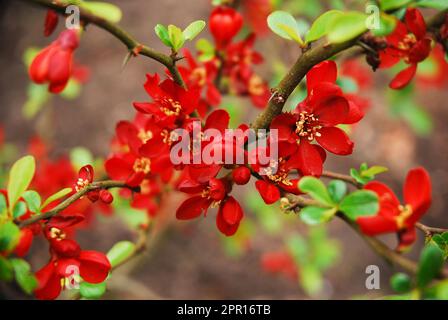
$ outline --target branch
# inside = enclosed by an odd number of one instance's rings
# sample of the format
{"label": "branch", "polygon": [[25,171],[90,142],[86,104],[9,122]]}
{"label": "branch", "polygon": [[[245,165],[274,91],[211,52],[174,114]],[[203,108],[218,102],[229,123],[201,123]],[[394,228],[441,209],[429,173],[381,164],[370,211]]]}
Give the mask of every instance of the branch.
{"label": "branch", "polygon": [[417,222],[415,226],[416,226],[416,228],[424,232],[426,236],[432,236],[436,234],[440,234],[443,233],[448,232],[448,229],[432,227],[427,226],[421,223]]}
{"label": "branch", "polygon": [[[180,86],[185,87],[185,84],[176,66],[176,58],[159,52],[147,46],[143,45],[134,38],[126,31],[121,28],[117,25],[107,20],[97,16],[86,10],[80,8],[80,17],[83,22],[91,23],[113,35],[123,43],[131,53],[146,56],[159,62],[165,66],[170,72],[175,82]],[[65,15],[65,11],[68,4],[62,4],[52,0],[21,0],[24,1],[41,6],[55,11],[62,15]]]}
{"label": "branch", "polygon": [[48,219],[56,215],[68,207],[76,201],[86,195],[90,191],[101,189],[118,188],[129,188],[138,191],[138,188],[132,188],[128,186],[122,181],[115,181],[110,180],[106,181],[93,182],[85,188],[74,194],[63,201],[53,209],[47,212],[32,217],[28,219],[18,223],[19,227],[22,228],[39,221]]}
{"label": "branch", "polygon": [[[289,71],[280,82],[278,86],[274,90],[274,94],[267,107],[256,119],[252,125],[253,128],[258,129],[267,129],[274,118],[281,113],[284,106],[287,100],[291,94],[312,67],[357,44],[359,37],[337,44],[330,44],[326,43],[320,44],[302,54]],[[428,28],[436,28],[442,25],[444,22],[445,15],[448,11],[447,9],[440,12],[428,21]]]}
{"label": "branch", "polygon": [[327,178],[335,179],[339,180],[344,181],[351,184],[357,188],[360,189],[362,189],[362,184],[358,183],[355,179],[348,175],[347,175],[336,173],[329,171],[324,171],[321,176]]}

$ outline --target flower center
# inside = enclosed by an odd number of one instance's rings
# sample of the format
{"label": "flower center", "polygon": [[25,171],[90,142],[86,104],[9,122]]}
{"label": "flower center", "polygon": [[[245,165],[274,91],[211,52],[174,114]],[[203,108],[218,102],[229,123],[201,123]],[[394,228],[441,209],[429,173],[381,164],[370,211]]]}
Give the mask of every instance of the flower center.
{"label": "flower center", "polygon": [[248,88],[248,90],[251,95],[262,95],[264,91],[263,88],[263,82],[261,78],[257,75],[252,75],[249,81]]}
{"label": "flower center", "polygon": [[415,36],[416,35],[409,33],[411,34],[407,34],[401,42],[399,42],[398,47],[400,50],[407,51],[409,50],[416,44],[417,40]]}
{"label": "flower center", "polygon": [[138,136],[138,137],[142,142],[144,144],[148,141],[153,138],[153,134],[150,130],[146,131],[142,129],[142,130],[139,131]]}
{"label": "flower center", "polygon": [[77,182],[76,183],[75,188],[76,192],[78,192],[86,188],[90,183],[87,179],[78,178]]}
{"label": "flower center", "polygon": [[147,174],[151,171],[150,168],[151,163],[150,159],[146,158],[137,158],[134,163],[133,168],[134,171],[137,172],[144,172],[142,173]]}
{"label": "flower center", "polygon": [[176,101],[171,98],[162,98],[162,99],[158,101],[161,105],[161,110],[165,115],[170,116],[177,116],[181,113],[182,107],[179,101]]}
{"label": "flower center", "polygon": [[409,205],[404,205],[406,206],[400,205],[398,207],[400,214],[395,218],[397,225],[399,229],[403,229],[405,227],[405,223],[408,218],[412,215],[413,211],[411,206]]}
{"label": "flower center", "polygon": [[205,85],[206,81],[206,69],[202,67],[203,68],[195,68],[192,72],[191,77],[193,80],[197,82],[197,84],[201,87]]}
{"label": "flower center", "polygon": [[166,129],[163,129],[160,134],[161,134],[163,143],[164,143],[170,146],[173,142],[177,142],[179,138],[179,134],[174,131],[171,131],[171,132]]}
{"label": "flower center", "polygon": [[[319,137],[322,135],[318,132],[322,127],[323,126],[319,125],[318,118],[313,115],[314,114],[309,114],[305,111],[300,113],[299,118],[299,119],[296,123],[296,129],[295,131],[299,137],[305,137],[310,141],[314,140],[315,137]],[[298,139],[297,143],[300,143],[300,139]]]}
{"label": "flower center", "polygon": [[288,171],[284,169],[285,159],[281,158],[277,161],[271,158],[270,162],[269,167],[265,168],[263,168],[263,174],[267,176],[270,180],[276,183],[281,183],[285,185],[290,186],[292,185],[292,183],[288,178]]}
{"label": "flower center", "polygon": [[55,239],[59,241],[65,239],[66,235],[63,231],[57,228],[53,227],[50,230],[50,238]]}
{"label": "flower center", "polygon": [[[211,187],[209,186],[208,186],[202,191],[201,195],[202,197],[207,199],[211,199],[210,191]],[[213,208],[217,208],[221,204],[221,200],[215,200],[211,203],[210,207]]]}

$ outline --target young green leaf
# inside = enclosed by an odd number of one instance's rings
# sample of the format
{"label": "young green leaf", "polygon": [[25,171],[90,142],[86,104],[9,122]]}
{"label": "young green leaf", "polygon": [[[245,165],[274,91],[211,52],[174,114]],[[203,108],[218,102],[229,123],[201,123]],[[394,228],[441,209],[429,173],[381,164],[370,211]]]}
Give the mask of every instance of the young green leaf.
{"label": "young green leaf", "polygon": [[172,45],[172,49],[176,52],[178,52],[180,48],[181,49],[185,42],[185,38],[183,34],[181,29],[174,25],[169,24],[168,29],[168,33],[170,41]]}
{"label": "young green leaf", "polygon": [[34,175],[35,171],[35,160],[33,156],[25,156],[14,163],[10,171],[7,189],[9,201],[9,208],[11,212],[17,201],[27,189]]}
{"label": "young green leaf", "polygon": [[22,196],[26,202],[27,205],[29,210],[32,212],[36,213],[39,211],[41,204],[41,198],[39,194],[35,191],[31,190],[27,190],[29,191],[24,192]]}
{"label": "young green leaf", "polygon": [[323,223],[328,221],[336,214],[337,210],[336,208],[330,208],[332,209],[311,206],[307,206],[300,211],[300,217],[302,221],[309,225],[315,225]]}
{"label": "young green leaf", "polygon": [[41,209],[43,209],[49,204],[64,197],[72,192],[72,189],[70,188],[65,188],[61,190],[47,198],[44,202],[40,208]]}
{"label": "young green leaf", "polygon": [[5,251],[10,251],[14,249],[18,242],[20,237],[20,230],[18,226],[13,222],[12,221],[8,221],[8,222],[0,224],[0,252]]}
{"label": "young green leaf", "polygon": [[27,212],[27,208],[26,204],[22,201],[18,201],[20,202],[17,202],[13,209],[12,214],[13,212],[13,218],[16,219],[20,218],[23,215]]}
{"label": "young green leaf", "polygon": [[186,40],[193,40],[204,28],[206,24],[205,21],[201,20],[198,20],[193,22],[189,25],[183,31],[183,35]]}
{"label": "young green leaf", "polygon": [[295,18],[290,14],[286,12],[282,11],[274,11],[268,16],[267,21],[269,28],[275,33],[281,37],[289,40],[293,40],[303,46],[303,40],[301,39],[299,27],[297,22]]}
{"label": "young green leaf", "polygon": [[346,183],[340,180],[333,180],[328,184],[327,188],[331,198],[335,203],[339,203],[347,193],[347,187]]}
{"label": "young green leaf", "polygon": [[135,250],[135,244],[129,241],[122,241],[118,242],[111,248],[107,254],[107,256],[112,266],[113,267],[119,264],[124,261],[131,255],[132,255]]}
{"label": "young green leaf", "polygon": [[80,283],[80,294],[83,298],[90,299],[100,299],[104,294],[106,290],[106,282],[99,283],[97,284],[93,284],[84,281]]}
{"label": "young green leaf", "polygon": [[15,275],[16,280],[19,285],[26,294],[31,294],[37,286],[37,280],[33,274],[30,269],[30,265],[25,260],[21,259],[11,259],[10,261],[13,267]]}
{"label": "young green leaf", "polygon": [[169,47],[172,47],[172,44],[170,40],[167,28],[163,25],[161,24],[157,24],[154,29],[155,33],[164,44]]}
{"label": "young green leaf", "polygon": [[334,203],[331,198],[326,187],[323,182],[316,178],[311,176],[307,176],[300,179],[299,184],[299,188],[302,192],[307,193],[314,199],[330,207],[334,206]]}
{"label": "young green leaf", "polygon": [[404,6],[414,0],[380,0],[380,6],[382,10],[383,11],[387,11],[399,8]]}
{"label": "young green leaf", "polygon": [[392,288],[395,292],[400,293],[404,293],[408,292],[412,289],[410,277],[406,274],[402,273],[396,273],[391,277],[390,282]]}
{"label": "young green leaf", "polygon": [[6,199],[4,195],[0,193],[0,218],[5,215],[7,214],[7,209],[8,211]]}
{"label": "young green leaf", "polygon": [[361,176],[369,178],[373,178],[377,175],[388,171],[388,169],[387,167],[379,166],[373,166],[361,172]]}
{"label": "young green leaf", "polygon": [[359,217],[364,216],[370,216],[374,215],[378,212],[379,208],[378,197],[375,192],[364,190],[358,190],[346,196],[339,205],[339,209],[351,220],[355,220]]}
{"label": "young green leaf", "polygon": [[366,14],[358,12],[348,12],[334,18],[331,23],[329,27],[328,38],[331,43],[339,43],[347,41],[356,38],[367,30],[366,22],[367,18]]}
{"label": "young green leaf", "polygon": [[94,158],[92,154],[87,148],[81,147],[74,147],[70,152],[70,160],[77,170],[86,165],[91,164],[94,162]]}
{"label": "young green leaf", "polygon": [[439,10],[443,10],[448,8],[448,0],[418,0],[415,4],[419,7],[431,8]]}
{"label": "young green leaf", "polygon": [[14,275],[13,270],[13,268],[11,262],[6,258],[2,256],[0,256],[0,280],[3,281],[10,281],[12,280]]}
{"label": "young green leaf", "polygon": [[330,10],[321,15],[315,20],[307,34],[305,39],[307,43],[310,42],[315,41],[319,39],[327,34],[329,30],[329,27],[334,19],[342,14],[343,14],[343,12],[336,10]]}
{"label": "young green leaf", "polygon": [[115,5],[110,3],[104,2],[83,1],[79,4],[82,8],[90,11],[94,14],[113,23],[119,23],[122,17],[122,12],[120,8]]}
{"label": "young green leaf", "polygon": [[439,273],[443,265],[443,253],[437,245],[431,243],[426,245],[421,254],[420,258],[419,267],[417,273],[417,283],[418,287],[423,288],[427,286]]}
{"label": "young green leaf", "polygon": [[381,13],[379,23],[379,28],[377,29],[372,29],[372,32],[375,36],[380,37],[386,36],[390,34],[395,30],[397,22],[397,20],[394,16],[388,15],[384,13]]}

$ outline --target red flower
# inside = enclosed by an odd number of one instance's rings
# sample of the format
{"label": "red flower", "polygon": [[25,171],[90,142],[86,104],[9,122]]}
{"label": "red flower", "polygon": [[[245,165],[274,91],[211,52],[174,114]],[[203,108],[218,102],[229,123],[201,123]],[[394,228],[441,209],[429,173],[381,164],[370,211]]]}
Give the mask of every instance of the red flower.
{"label": "red flower", "polygon": [[265,272],[276,274],[282,274],[292,280],[297,280],[298,274],[298,270],[295,262],[293,257],[287,252],[272,252],[266,253],[262,256],[262,266]]}
{"label": "red flower", "polygon": [[102,253],[94,251],[86,251],[81,249],[78,243],[70,239],[66,239],[66,234],[64,230],[56,227],[56,225],[66,227],[76,223],[76,219],[69,219],[64,222],[60,221],[54,221],[52,217],[47,227],[45,234],[50,244],[50,251],[52,256],[49,263],[35,273],[38,281],[38,286],[34,293],[38,299],[54,299],[58,297],[61,291],[65,286],[65,279],[73,274],[74,269],[78,269],[80,275],[84,281],[91,283],[100,283],[104,281],[108,275],[111,268],[108,258]]}
{"label": "red flower", "polygon": [[234,182],[238,185],[244,185],[248,183],[251,177],[251,174],[250,169],[244,166],[240,166],[232,171],[232,177]]}
{"label": "red flower", "polygon": [[[94,168],[90,165],[86,165],[79,169],[78,178],[76,182],[73,187],[74,192],[78,192],[84,189],[89,187],[89,185],[93,182],[94,176]],[[95,202],[100,198],[104,203],[109,204],[113,201],[113,197],[108,190],[103,190],[95,189],[87,192],[87,196],[91,202]]]}
{"label": "red flower", "polygon": [[47,38],[49,36],[53,33],[57,26],[58,22],[58,14],[53,10],[48,10],[46,15],[44,29],[44,34]]}
{"label": "red flower", "polygon": [[65,88],[72,73],[73,57],[74,50],[78,47],[79,41],[78,34],[73,30],[65,30],[59,35],[58,39],[49,46],[42,50],[33,60],[29,70],[29,74],[32,81],[39,84],[48,83],[49,85],[49,91],[53,93],[60,93]]}
{"label": "red flower", "polygon": [[[301,164],[301,172],[305,175],[321,175],[324,157],[322,156],[324,152],[321,147],[337,155],[347,155],[353,152],[353,143],[342,129],[336,126],[340,124],[352,124],[358,122],[364,115],[353,101],[348,100],[339,87],[335,84],[337,77],[337,67],[333,61],[325,61],[315,66],[307,75],[308,97],[298,105],[295,113],[285,113],[278,116],[273,120],[270,129],[278,129],[279,147],[279,157],[285,157],[293,154],[300,158],[298,160]],[[320,146],[311,143],[317,141]]]}
{"label": "red flower", "polygon": [[223,48],[228,45],[233,38],[238,33],[241,28],[243,24],[243,18],[237,11],[232,8],[224,6],[219,6],[212,11],[209,20],[209,24],[210,30],[215,40],[216,44],[219,49]]}
{"label": "red flower", "polygon": [[415,225],[426,212],[429,208],[431,204],[431,183],[429,175],[425,169],[421,168],[417,168],[412,170],[408,173],[404,187],[404,196],[405,204],[402,206],[396,196],[391,189],[382,183],[374,181],[367,184],[364,188],[374,192],[379,196],[380,210],[376,216],[368,217],[361,217],[356,220],[363,233],[370,236],[386,233],[398,232],[400,242],[397,250],[403,250],[414,242],[416,237],[415,232]]}
{"label": "red flower", "polygon": [[426,59],[430,53],[431,49],[431,39],[427,34],[427,28],[424,19],[419,10],[412,8],[408,8],[405,15],[405,23],[397,20],[397,26],[393,33],[387,36],[387,48],[380,52],[381,63],[380,67],[385,68],[391,67],[403,59],[409,66],[396,75],[389,85],[391,89],[400,89],[408,85],[416,73],[418,63]]}
{"label": "red flower", "polygon": [[185,90],[171,79],[167,79],[160,83],[158,74],[153,75],[148,74],[144,88],[154,101],[152,102],[135,102],[134,107],[142,113],[154,115],[158,120],[163,122],[170,126],[174,126],[175,122],[183,121],[187,117],[196,109],[200,94],[199,90],[195,89]]}
{"label": "red flower", "polygon": [[202,63],[196,62],[188,49],[184,49],[184,56],[189,66],[184,66],[180,65],[178,68],[189,89],[196,89],[201,91],[204,89],[205,93],[204,97],[201,97],[197,107],[199,113],[201,117],[205,117],[209,106],[216,106],[220,104],[221,100],[221,95],[214,83],[218,72],[217,64],[215,59]]}
{"label": "red flower", "polygon": [[32,230],[29,228],[24,228],[20,230],[20,236],[19,241],[17,245],[14,250],[14,252],[17,256],[21,257],[25,256],[28,252],[30,248],[34,238],[34,234]]}
{"label": "red flower", "polygon": [[243,0],[242,4],[244,19],[250,25],[254,32],[261,35],[265,35],[269,29],[267,23],[267,18],[269,14],[273,11],[273,6],[270,0]]}
{"label": "red flower", "polygon": [[238,229],[240,223],[243,218],[244,214],[242,209],[239,203],[231,196],[228,196],[220,206],[217,214],[216,223],[218,228],[224,235],[229,236],[234,235]]}

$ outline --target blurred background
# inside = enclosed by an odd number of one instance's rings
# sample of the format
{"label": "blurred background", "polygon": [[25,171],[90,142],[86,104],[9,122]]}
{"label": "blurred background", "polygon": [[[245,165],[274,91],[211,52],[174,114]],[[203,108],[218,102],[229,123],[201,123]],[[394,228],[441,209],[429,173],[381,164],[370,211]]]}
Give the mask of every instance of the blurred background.
{"label": "blurred background", "polygon": [[[390,293],[388,281],[394,270],[371,251],[358,235],[337,218],[324,229],[307,228],[296,216],[284,214],[274,206],[263,206],[250,183],[248,188],[236,194],[245,208],[246,221],[234,238],[224,239],[215,228],[214,212],[207,218],[188,222],[172,221],[177,207],[184,196],[173,193],[162,213],[168,222],[163,230],[149,242],[149,250],[138,259],[114,272],[109,282],[106,299],[307,299],[311,298],[342,299],[383,296]],[[144,57],[132,59],[123,69],[122,64],[126,54],[125,47],[112,36],[94,26],[88,26],[76,55],[76,61],[90,68],[90,78],[79,93],[73,93],[70,99],[54,97],[36,111],[23,111],[30,96],[29,81],[23,57],[28,46],[43,47],[51,41],[43,36],[44,10],[16,1],[2,1],[0,27],[2,43],[0,53],[0,124],[4,129],[6,143],[16,146],[16,159],[27,152],[28,142],[37,134],[51,147],[51,157],[70,153],[74,147],[87,148],[95,158],[107,158],[116,122],[123,119],[132,119],[134,115],[133,101],[148,101],[143,86],[146,73],[164,73],[160,65]],[[433,206],[422,222],[431,226],[448,227],[447,205],[448,179],[447,108],[448,94],[446,82],[439,88],[416,84],[411,97],[394,96],[387,87],[391,74],[379,71],[372,75],[373,83],[358,93],[371,101],[367,117],[353,129],[354,153],[348,157],[330,157],[325,164],[328,170],[345,173],[365,162],[390,168],[379,179],[391,185],[399,195],[408,169],[421,165],[429,171],[433,182]],[[152,30],[157,23],[186,26],[192,21],[208,17],[212,7],[209,0],[160,1],[144,0],[108,0],[122,8],[123,16],[120,25],[142,42],[158,50],[168,53]],[[297,46],[269,33],[257,39],[256,48],[267,61],[256,69],[266,79],[276,80],[294,62],[300,51]],[[105,216],[99,215],[87,231],[81,231],[76,235],[82,247],[106,251],[116,242],[134,237],[117,215]],[[262,266],[268,252],[283,252],[287,246],[296,246],[309,258],[297,268],[299,276],[267,273]],[[316,1],[317,8],[304,0],[283,0],[275,5],[310,23],[325,9],[334,6],[334,1]],[[248,100],[226,97],[221,106],[240,110],[239,117],[249,123],[259,111]],[[371,264],[378,265],[381,271],[381,290],[366,290],[366,267]],[[34,271],[47,261],[46,244],[36,241],[29,258]],[[16,288],[1,284],[0,290],[2,298],[27,298]],[[336,1],[347,8],[364,10],[361,1]],[[423,240],[422,233],[409,256],[415,259]],[[392,248],[397,243],[394,236],[382,237]],[[360,65],[368,68],[361,56]],[[3,164],[15,159],[3,158]],[[208,29],[201,35],[209,38]]]}

